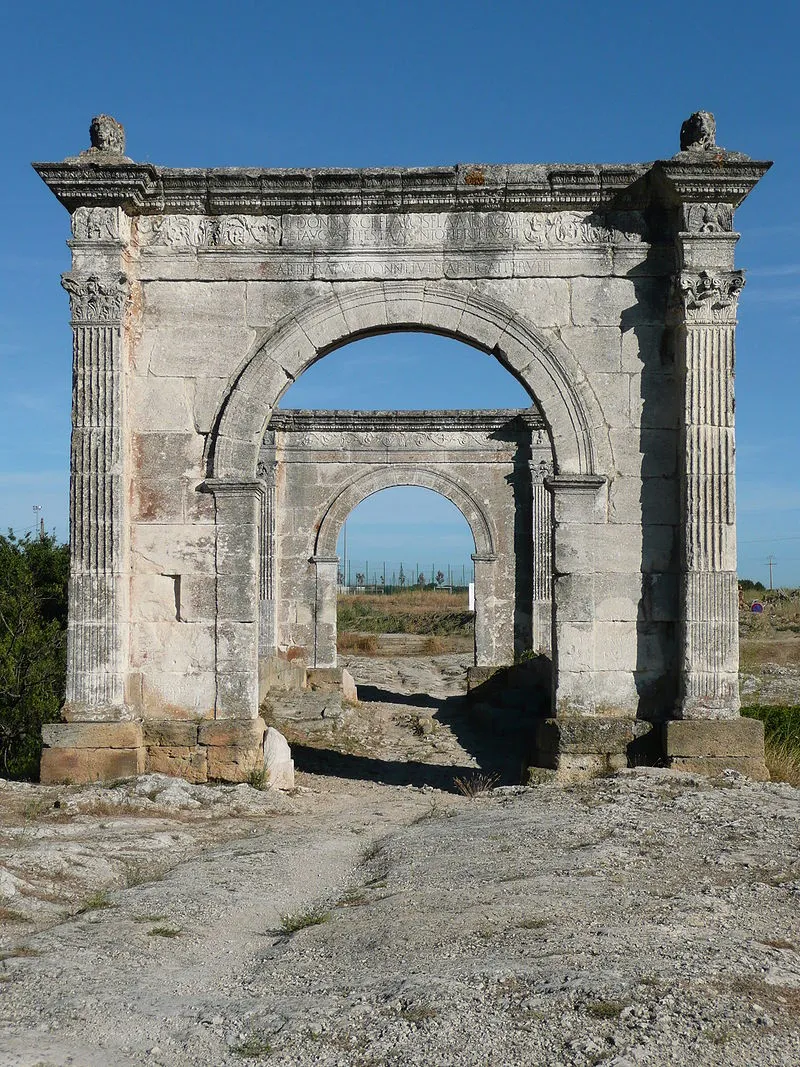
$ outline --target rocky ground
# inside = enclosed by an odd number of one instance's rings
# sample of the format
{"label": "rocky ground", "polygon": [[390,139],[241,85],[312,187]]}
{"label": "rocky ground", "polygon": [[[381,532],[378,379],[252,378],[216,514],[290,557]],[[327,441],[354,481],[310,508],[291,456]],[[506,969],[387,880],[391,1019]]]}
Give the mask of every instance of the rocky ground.
{"label": "rocky ground", "polygon": [[0,1064],[16,1067],[182,1067],[186,1065],[399,1065],[696,1066],[800,1064],[800,792],[786,785],[750,783],[729,771],[714,782],[662,770],[637,770],[575,786],[504,787],[470,798],[453,790],[453,776],[478,784],[478,768],[499,757],[514,735],[483,749],[465,718],[457,656],[430,662],[351,661],[364,701],[345,722],[323,724],[300,753],[299,789],[290,796],[238,787],[190,786],[151,776],[113,789],[5,785],[0,793],[0,878],[3,960],[0,964]]}

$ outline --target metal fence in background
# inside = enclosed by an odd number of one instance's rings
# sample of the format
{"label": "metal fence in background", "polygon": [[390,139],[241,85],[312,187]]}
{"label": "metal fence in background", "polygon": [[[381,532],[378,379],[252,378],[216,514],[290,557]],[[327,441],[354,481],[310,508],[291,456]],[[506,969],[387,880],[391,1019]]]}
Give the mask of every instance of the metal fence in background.
{"label": "metal fence in background", "polygon": [[466,590],[474,580],[474,566],[472,562],[427,564],[386,561],[377,562],[348,559],[339,566],[339,592],[345,594],[351,593],[392,594],[415,589],[440,590],[449,592]]}

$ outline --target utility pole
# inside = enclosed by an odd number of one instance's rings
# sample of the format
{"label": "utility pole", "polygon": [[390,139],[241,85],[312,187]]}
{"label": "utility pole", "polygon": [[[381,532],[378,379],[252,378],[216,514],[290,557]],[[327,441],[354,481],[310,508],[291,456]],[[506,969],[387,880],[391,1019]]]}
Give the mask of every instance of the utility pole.
{"label": "utility pole", "polygon": [[41,513],[43,509],[41,505],[33,505],[33,509],[35,520],[35,526],[38,527],[38,536],[41,541],[45,540],[44,521]]}
{"label": "utility pole", "polygon": [[767,563],[769,567],[769,588],[771,592],[773,589],[773,568],[776,564],[775,559],[773,554],[768,557]]}

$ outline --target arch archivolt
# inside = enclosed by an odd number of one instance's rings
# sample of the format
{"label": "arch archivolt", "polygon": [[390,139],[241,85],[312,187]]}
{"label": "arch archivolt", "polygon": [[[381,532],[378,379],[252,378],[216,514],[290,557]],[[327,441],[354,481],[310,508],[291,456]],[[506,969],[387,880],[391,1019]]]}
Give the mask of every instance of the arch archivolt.
{"label": "arch archivolt", "polygon": [[495,300],[443,282],[401,281],[369,284],[349,284],[333,290],[333,294],[313,301],[281,320],[238,371],[220,408],[210,446],[209,474],[216,478],[249,480],[254,476],[260,445],[274,408],[289,385],[319,358],[348,342],[370,334],[403,330],[431,331],[447,335],[494,355],[523,385],[541,408],[553,448],[558,473],[597,474],[611,469],[607,440],[596,429],[605,425],[599,405],[575,359],[560,339],[547,337],[519,313]]}
{"label": "arch archivolt", "polygon": [[496,539],[486,510],[469,490],[450,475],[417,465],[394,465],[362,473],[342,488],[326,507],[315,541],[314,556],[333,557],[336,553],[336,546],[343,523],[355,507],[368,497],[382,490],[402,486],[414,486],[433,490],[447,499],[457,507],[470,527],[475,544],[476,555],[488,557],[494,555]]}

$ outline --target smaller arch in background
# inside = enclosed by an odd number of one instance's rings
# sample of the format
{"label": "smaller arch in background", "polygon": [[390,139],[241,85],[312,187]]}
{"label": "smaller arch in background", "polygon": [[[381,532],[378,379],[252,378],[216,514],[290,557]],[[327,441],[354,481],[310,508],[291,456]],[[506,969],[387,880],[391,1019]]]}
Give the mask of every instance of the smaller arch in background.
{"label": "smaller arch in background", "polygon": [[461,512],[471,531],[477,556],[494,557],[496,539],[486,511],[469,490],[450,477],[429,469],[414,465],[398,465],[371,471],[355,479],[342,489],[327,507],[318,530],[314,548],[314,556],[331,558],[335,556],[340,531],[349,514],[365,499],[384,489],[408,486],[430,489],[447,499]]}

